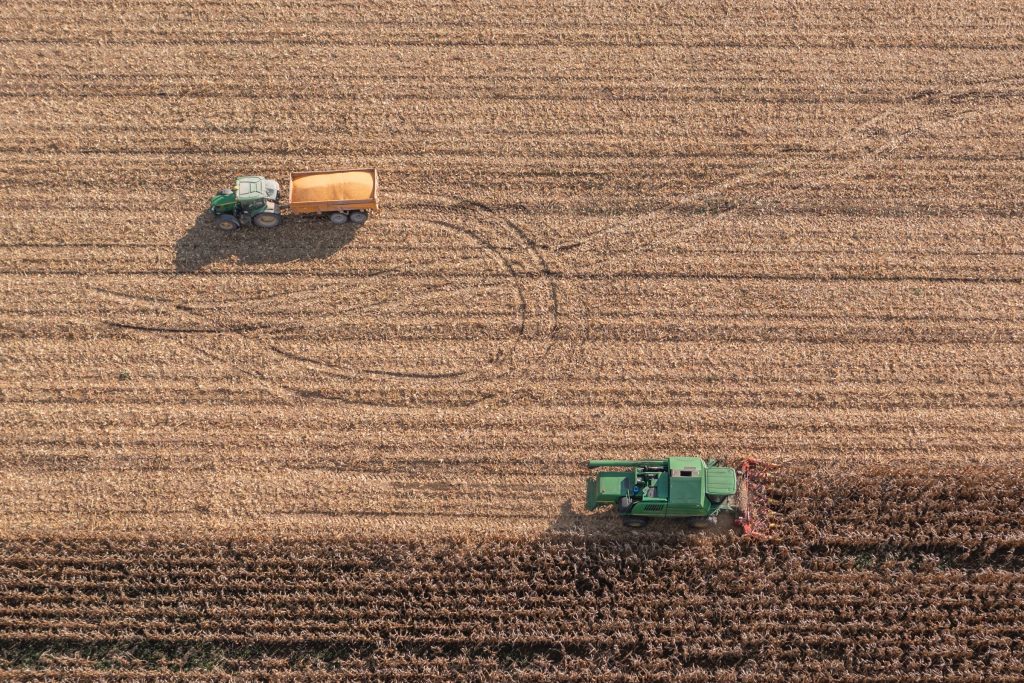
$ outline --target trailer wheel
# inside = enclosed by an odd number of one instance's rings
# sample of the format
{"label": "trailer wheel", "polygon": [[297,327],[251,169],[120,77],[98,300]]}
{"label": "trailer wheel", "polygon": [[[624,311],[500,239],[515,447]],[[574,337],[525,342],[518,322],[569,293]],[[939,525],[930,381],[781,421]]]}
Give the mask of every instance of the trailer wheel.
{"label": "trailer wheel", "polygon": [[367,212],[363,211],[354,211],[349,214],[349,220],[354,223],[358,225],[363,223],[367,220],[368,216]]}
{"label": "trailer wheel", "polygon": [[633,528],[641,528],[646,526],[649,522],[649,518],[645,517],[630,515],[623,516],[623,524],[628,527]]}
{"label": "trailer wheel", "polygon": [[260,227],[267,228],[272,228],[277,227],[282,223],[282,218],[280,214],[269,212],[263,212],[252,217],[253,223]]}
{"label": "trailer wheel", "polygon": [[217,217],[215,221],[215,226],[219,229],[226,232],[232,231],[238,229],[240,226],[240,221],[235,217],[229,214],[225,214]]}
{"label": "trailer wheel", "polygon": [[329,214],[328,219],[334,224],[343,224],[349,221],[349,217],[346,213],[342,212],[334,212]]}

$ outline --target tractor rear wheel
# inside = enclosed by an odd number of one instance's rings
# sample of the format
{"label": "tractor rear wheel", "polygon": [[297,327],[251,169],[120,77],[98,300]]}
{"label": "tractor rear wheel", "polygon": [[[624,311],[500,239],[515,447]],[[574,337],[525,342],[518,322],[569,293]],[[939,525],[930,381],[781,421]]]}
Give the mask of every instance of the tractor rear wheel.
{"label": "tractor rear wheel", "polygon": [[622,517],[624,526],[632,528],[641,528],[646,526],[650,518],[632,515],[627,515]]}
{"label": "tractor rear wheel", "polygon": [[255,225],[265,228],[271,228],[278,227],[282,221],[282,216],[279,214],[271,212],[266,212],[254,215],[252,220]]}
{"label": "tractor rear wheel", "polygon": [[349,217],[346,213],[342,212],[334,212],[329,214],[329,219],[332,223],[337,224],[343,224],[349,222]]}
{"label": "tractor rear wheel", "polygon": [[368,216],[367,212],[363,211],[352,211],[349,215],[349,220],[355,224],[359,225],[363,223],[367,220]]}
{"label": "tractor rear wheel", "polygon": [[226,232],[232,231],[238,229],[240,226],[240,221],[235,217],[228,214],[218,216],[215,220],[215,226],[219,229]]}

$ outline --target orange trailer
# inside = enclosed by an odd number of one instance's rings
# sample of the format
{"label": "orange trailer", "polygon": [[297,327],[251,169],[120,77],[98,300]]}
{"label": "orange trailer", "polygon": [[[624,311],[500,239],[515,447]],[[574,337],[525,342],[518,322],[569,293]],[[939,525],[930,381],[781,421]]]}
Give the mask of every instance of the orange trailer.
{"label": "orange trailer", "polygon": [[290,175],[289,194],[289,207],[293,214],[315,213],[328,215],[332,222],[339,223],[351,222],[360,223],[366,221],[368,211],[377,209],[378,182],[377,171],[373,168],[293,172]]}

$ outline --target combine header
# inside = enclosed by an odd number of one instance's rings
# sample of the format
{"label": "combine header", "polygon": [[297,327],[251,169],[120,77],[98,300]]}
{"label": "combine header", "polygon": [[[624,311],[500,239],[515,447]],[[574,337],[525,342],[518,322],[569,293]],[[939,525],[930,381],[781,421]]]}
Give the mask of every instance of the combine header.
{"label": "combine header", "polygon": [[605,467],[629,467],[629,471],[602,472],[587,481],[587,510],[593,510],[602,505],[614,505],[626,526],[638,528],[645,526],[651,518],[685,518],[693,528],[705,528],[717,525],[719,514],[726,513],[744,534],[759,535],[766,525],[756,503],[763,498],[763,482],[768,468],[775,467],[753,460],[744,460],[738,468],[723,466],[712,460],[707,462],[697,457],[672,457],[662,460],[591,460],[587,464],[590,469]]}

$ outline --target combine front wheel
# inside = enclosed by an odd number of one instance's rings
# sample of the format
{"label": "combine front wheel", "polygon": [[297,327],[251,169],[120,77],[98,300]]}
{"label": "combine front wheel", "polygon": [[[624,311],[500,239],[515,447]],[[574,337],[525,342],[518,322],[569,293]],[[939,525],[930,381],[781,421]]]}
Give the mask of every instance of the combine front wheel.
{"label": "combine front wheel", "polygon": [[632,515],[627,515],[622,517],[624,526],[632,528],[640,528],[644,527],[648,524],[649,520],[647,517],[636,516]]}

